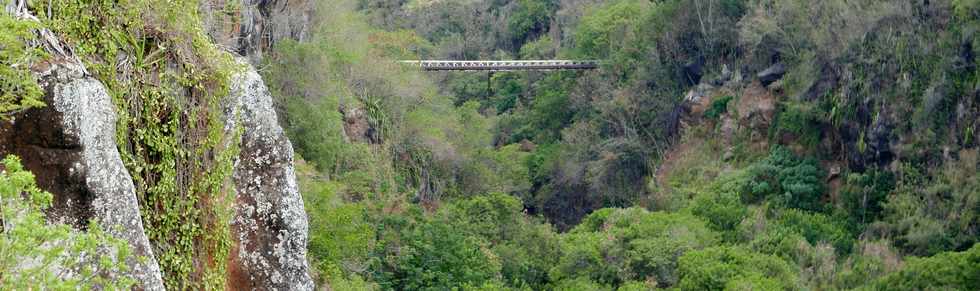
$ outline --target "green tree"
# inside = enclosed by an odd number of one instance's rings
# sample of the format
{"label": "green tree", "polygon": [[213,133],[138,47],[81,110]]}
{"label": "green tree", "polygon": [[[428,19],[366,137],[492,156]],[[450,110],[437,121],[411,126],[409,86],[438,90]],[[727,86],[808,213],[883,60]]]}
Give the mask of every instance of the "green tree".
{"label": "green tree", "polygon": [[538,219],[527,216],[523,211],[523,206],[520,200],[512,196],[499,193],[492,193],[457,201],[440,209],[436,222],[451,225],[456,231],[477,238],[489,244],[489,249],[501,260],[501,274],[506,285],[519,288],[543,289],[548,282],[548,271],[555,263],[559,249],[558,236],[549,225],[540,223]]}
{"label": "green tree", "polygon": [[785,147],[775,147],[767,158],[753,165],[750,170],[754,177],[743,195],[747,195],[749,201],[756,200],[760,197],[766,197],[785,206],[813,211],[822,210],[823,206],[820,202],[825,190],[824,179],[826,175],[823,169],[819,165],[816,159],[810,158],[800,158]]}
{"label": "green tree", "polygon": [[746,217],[748,210],[746,206],[741,202],[737,193],[717,191],[719,192],[713,192],[699,193],[690,204],[689,209],[691,213],[705,219],[714,230],[725,232],[731,232]]}
{"label": "green tree", "polygon": [[887,197],[895,187],[896,181],[894,174],[881,170],[873,169],[863,173],[854,173],[847,175],[846,183],[840,194],[843,206],[854,223],[861,225],[877,220],[883,210],[882,205]]}
{"label": "green tree", "polygon": [[965,249],[977,243],[980,236],[980,199],[980,175],[976,175],[980,167],[980,155],[976,149],[962,151],[958,160],[949,162],[930,179],[911,169],[905,169],[905,175],[897,187],[895,195],[890,195],[884,205],[884,214],[879,225],[894,235],[896,246],[911,254],[922,256],[926,256],[945,251]]}
{"label": "green tree", "polygon": [[446,290],[460,287],[465,284],[479,285],[500,280],[500,260],[482,244],[480,240],[457,231],[449,224],[438,222],[421,224],[403,235],[404,245],[399,253],[390,278],[385,278],[391,285],[386,286],[398,289],[419,290]]}
{"label": "green tree", "polygon": [[44,106],[42,99],[42,91],[30,68],[44,56],[43,51],[30,45],[35,39],[35,30],[41,25],[33,21],[16,19],[5,12],[0,12],[0,120],[7,121],[12,114],[36,107]]}
{"label": "green tree", "polygon": [[980,290],[980,243],[967,250],[962,252],[944,252],[931,257],[910,259],[900,271],[890,274],[867,286],[863,289],[877,290]]}
{"label": "green tree", "polygon": [[795,209],[783,209],[778,211],[776,218],[778,227],[784,228],[788,231],[797,232],[811,244],[815,245],[822,242],[831,244],[839,253],[845,254],[849,253],[854,242],[854,239],[841,221],[825,214]]}
{"label": "green tree", "polygon": [[725,246],[720,246],[689,252],[681,257],[679,270],[680,278],[678,285],[680,290],[790,290],[794,288],[797,277],[789,264],[777,257],[753,252],[741,247]]}
{"label": "green tree", "polygon": [[552,271],[553,280],[560,281],[568,278],[587,277],[596,282],[617,287],[631,281],[647,281],[654,282],[661,287],[673,286],[678,281],[677,268],[677,259],[687,252],[715,245],[718,241],[718,235],[709,229],[704,221],[688,214],[653,212],[640,208],[618,209],[607,208],[594,211],[569,233],[562,237],[562,257]]}
{"label": "green tree", "polygon": [[516,7],[508,19],[508,31],[515,48],[521,48],[523,43],[537,35],[547,31],[551,16],[558,5],[557,1],[553,0],[518,0]]}

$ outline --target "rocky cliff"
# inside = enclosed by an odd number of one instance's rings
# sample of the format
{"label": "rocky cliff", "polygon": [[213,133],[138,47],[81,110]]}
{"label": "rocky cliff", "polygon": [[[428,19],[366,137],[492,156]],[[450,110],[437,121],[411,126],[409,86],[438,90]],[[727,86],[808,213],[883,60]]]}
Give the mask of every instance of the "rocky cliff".
{"label": "rocky cliff", "polygon": [[[144,225],[134,181],[121,159],[116,140],[117,110],[107,89],[54,34],[42,29],[40,38],[51,57],[32,69],[45,92],[44,101],[48,107],[28,110],[12,117],[14,121],[0,124],[0,154],[14,154],[20,156],[27,169],[35,173],[41,188],[54,194],[55,202],[48,214],[49,219],[62,221],[82,230],[94,219],[114,235],[129,241],[136,254],[144,258],[128,262],[140,289],[164,290],[163,274]],[[231,92],[224,100],[225,134],[241,138],[226,140],[241,149],[234,163],[233,174],[226,183],[234,192],[234,213],[230,222],[231,248],[227,264],[226,288],[236,290],[313,290],[313,285],[306,257],[307,218],[293,171],[293,148],[277,122],[271,98],[261,78],[251,65],[243,64],[246,68],[229,80]],[[204,1],[205,27],[218,44],[256,64],[276,41],[288,38],[300,40],[309,28],[310,5],[305,1],[262,1],[242,0],[244,2]],[[12,7],[22,17],[31,18],[23,1]],[[234,22],[211,22],[233,16]]]}
{"label": "rocky cliff", "polygon": [[85,228],[89,220],[95,220],[110,233],[129,242],[135,254],[142,259],[133,258],[129,263],[132,273],[144,290],[164,290],[161,274],[143,227],[132,178],[123,164],[114,139],[117,119],[114,106],[104,85],[89,74],[79,60],[68,53],[49,31],[38,31],[46,43],[46,50],[53,55],[46,62],[36,65],[33,70],[44,92],[45,107],[26,111],[14,117],[13,122],[0,124],[0,155],[14,154],[21,158],[26,168],[34,173],[41,188],[54,194],[54,205],[48,212],[49,219],[60,221],[79,228]]}
{"label": "rocky cliff", "polygon": [[[308,226],[302,199],[299,193],[293,166],[293,147],[278,123],[271,96],[261,77],[252,66],[243,61],[245,71],[233,77],[231,94],[225,104],[226,131],[231,131],[240,125],[244,130],[241,137],[241,152],[234,165],[235,213],[231,226],[233,244],[229,265],[229,286],[233,289],[313,290],[313,286],[306,257]],[[275,43],[287,39],[301,41],[310,32],[312,1],[252,0],[211,0],[202,2],[206,29],[216,43],[246,58],[249,63],[258,64]],[[228,7],[237,8],[229,14]]]}
{"label": "rocky cliff", "polygon": [[202,12],[205,29],[217,44],[248,58],[252,64],[257,64],[264,56],[277,42],[287,39],[302,41],[309,35],[312,25],[312,14],[314,1],[302,0],[207,0],[202,2]]}
{"label": "rocky cliff", "polygon": [[253,67],[247,65],[246,71],[233,77],[231,94],[226,105],[226,130],[232,131],[241,126],[244,130],[241,139],[241,151],[234,168],[235,212],[231,227],[233,243],[229,264],[229,286],[236,290],[272,289],[281,290],[312,290],[313,286],[306,257],[308,230],[307,218],[297,184],[293,164],[293,147],[278,123],[271,96],[263,81]]}

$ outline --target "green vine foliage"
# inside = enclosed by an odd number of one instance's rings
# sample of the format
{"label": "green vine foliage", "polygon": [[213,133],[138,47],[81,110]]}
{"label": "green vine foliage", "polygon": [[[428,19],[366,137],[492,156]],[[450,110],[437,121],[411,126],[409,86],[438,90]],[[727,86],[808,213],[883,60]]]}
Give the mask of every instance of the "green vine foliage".
{"label": "green vine foliage", "polygon": [[44,52],[30,45],[36,37],[33,31],[38,25],[34,22],[17,19],[0,11],[0,119],[5,120],[9,119],[11,114],[31,108],[44,106],[41,89],[30,71],[32,65],[44,57]]}
{"label": "green vine foliage", "polygon": [[67,0],[63,1],[35,1],[30,8],[48,26],[68,42],[86,63],[90,71],[107,86],[120,115],[116,139],[126,167],[133,176],[147,234],[153,245],[168,289],[220,289],[225,286],[226,264],[231,245],[228,224],[231,218],[231,191],[226,182],[232,171],[233,160],[238,154],[239,130],[231,134],[225,134],[220,102],[228,93],[230,76],[239,69],[229,54],[217,49],[210,41],[201,26],[197,0]]}
{"label": "green vine foliage", "polygon": [[0,163],[0,235],[0,290],[70,290],[74,289],[87,290],[97,285],[107,290],[125,290],[135,284],[135,280],[123,275],[129,268],[124,262],[131,257],[128,242],[115,238],[103,231],[95,221],[91,222],[87,231],[73,231],[70,226],[63,224],[50,224],[46,222],[43,210],[51,206],[53,195],[37,188],[33,174],[25,170],[16,156],[9,156]]}

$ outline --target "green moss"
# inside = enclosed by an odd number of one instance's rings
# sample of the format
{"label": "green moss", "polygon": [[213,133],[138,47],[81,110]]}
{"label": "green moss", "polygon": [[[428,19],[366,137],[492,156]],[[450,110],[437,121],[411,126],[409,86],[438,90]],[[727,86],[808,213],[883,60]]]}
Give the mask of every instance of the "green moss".
{"label": "green moss", "polygon": [[230,55],[216,48],[204,33],[197,12],[199,4],[196,0],[150,0],[110,1],[73,0],[37,4],[31,9],[50,27],[65,38],[95,76],[107,86],[119,113],[117,141],[124,162],[134,179],[146,230],[164,275],[167,289],[222,289],[225,285],[225,266],[231,245],[228,225],[231,218],[232,191],[225,186],[236,156],[241,129],[232,134],[225,134],[220,102],[228,93],[230,76],[238,69]]}

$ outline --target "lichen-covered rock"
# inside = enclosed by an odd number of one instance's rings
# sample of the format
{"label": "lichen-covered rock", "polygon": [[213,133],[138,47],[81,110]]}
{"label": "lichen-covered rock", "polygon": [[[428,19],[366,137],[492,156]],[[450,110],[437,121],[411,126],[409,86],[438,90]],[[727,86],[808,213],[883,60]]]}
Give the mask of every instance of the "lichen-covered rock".
{"label": "lichen-covered rock", "polygon": [[207,0],[201,3],[201,8],[205,29],[218,45],[226,48],[248,58],[252,64],[258,64],[266,53],[278,42],[285,39],[301,41],[308,35],[311,27],[311,19],[315,1],[302,0]]}
{"label": "lichen-covered rock", "polygon": [[229,288],[236,290],[310,290],[314,288],[306,258],[308,234],[308,223],[302,198],[298,190],[293,164],[293,149],[283,130],[278,124],[271,97],[263,81],[253,67],[249,66],[246,71],[233,77],[231,94],[225,104],[226,130],[230,132],[242,128],[241,151],[234,167],[233,181],[236,192],[235,211],[231,227],[233,241],[231,255],[229,259]]}
{"label": "lichen-covered rock", "polygon": [[164,290],[161,274],[143,227],[133,181],[123,164],[115,143],[116,119],[115,108],[103,84],[90,76],[78,60],[69,57],[57,56],[47,62],[35,67],[35,73],[46,93],[44,97],[47,107],[29,110],[16,116],[14,123],[4,123],[0,128],[0,153],[20,156],[26,168],[36,175],[39,187],[54,194],[54,204],[48,212],[49,219],[65,222],[77,228],[85,228],[89,220],[95,220],[112,235],[127,240],[135,254],[146,259],[133,258],[128,262],[132,273],[141,288],[148,290]]}

